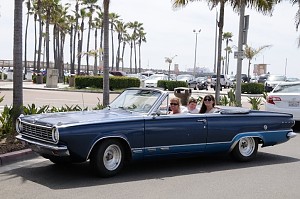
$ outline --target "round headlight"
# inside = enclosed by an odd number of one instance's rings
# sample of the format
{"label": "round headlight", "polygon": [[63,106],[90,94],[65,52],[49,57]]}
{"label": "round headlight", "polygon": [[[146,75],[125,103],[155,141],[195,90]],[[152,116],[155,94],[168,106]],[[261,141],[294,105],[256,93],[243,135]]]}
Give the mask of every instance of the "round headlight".
{"label": "round headlight", "polygon": [[21,120],[19,117],[16,121],[16,131],[19,133],[21,133],[23,129],[23,124],[22,126]]}
{"label": "round headlight", "polygon": [[53,128],[52,131],[52,137],[53,141],[57,143],[59,140],[59,132],[57,128]]}

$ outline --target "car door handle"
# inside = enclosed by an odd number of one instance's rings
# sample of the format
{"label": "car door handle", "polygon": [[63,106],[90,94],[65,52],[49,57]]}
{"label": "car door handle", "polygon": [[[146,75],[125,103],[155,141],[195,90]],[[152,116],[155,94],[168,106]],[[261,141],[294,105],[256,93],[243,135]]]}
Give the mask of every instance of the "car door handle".
{"label": "car door handle", "polygon": [[206,119],[201,119],[197,120],[197,122],[201,122],[206,123]]}

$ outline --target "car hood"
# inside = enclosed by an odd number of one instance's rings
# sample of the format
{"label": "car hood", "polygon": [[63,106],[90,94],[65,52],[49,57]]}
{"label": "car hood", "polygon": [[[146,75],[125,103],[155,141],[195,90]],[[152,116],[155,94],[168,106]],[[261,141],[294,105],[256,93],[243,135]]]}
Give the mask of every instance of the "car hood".
{"label": "car hood", "polygon": [[76,125],[90,123],[99,123],[115,121],[121,121],[130,120],[134,118],[142,118],[143,116],[142,114],[125,110],[119,109],[104,109],[106,110],[84,111],[65,112],[53,113],[49,113],[26,116],[21,117],[22,121],[29,123],[33,123],[37,125],[42,125],[51,126],[58,125],[56,126],[69,125]]}

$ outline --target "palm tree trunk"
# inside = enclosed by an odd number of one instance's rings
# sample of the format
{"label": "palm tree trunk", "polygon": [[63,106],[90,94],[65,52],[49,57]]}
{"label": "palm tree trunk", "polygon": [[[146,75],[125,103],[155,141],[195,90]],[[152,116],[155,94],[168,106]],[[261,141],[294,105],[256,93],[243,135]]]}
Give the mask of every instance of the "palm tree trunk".
{"label": "palm tree trunk", "polygon": [[215,96],[216,104],[219,104],[220,88],[220,81],[221,63],[222,45],[223,26],[224,24],[224,0],[222,0],[220,3],[220,16],[218,25],[219,29],[218,40],[218,49],[217,66],[217,75],[216,88],[215,86],[216,90]]}
{"label": "palm tree trunk", "polygon": [[103,0],[104,14],[103,13],[104,29],[103,27],[104,33],[104,52],[103,63],[104,64],[103,71],[103,105],[106,106],[109,104],[109,8],[110,0]]}
{"label": "palm tree trunk", "polygon": [[[13,105],[12,118],[14,131],[12,132],[17,132],[15,130],[15,122],[18,116],[22,113],[23,101],[23,88],[22,67],[22,16],[22,12],[23,0],[15,0],[14,3],[14,30],[13,51],[13,66],[14,70],[13,75]],[[14,133],[12,135],[13,139],[14,137]]]}
{"label": "palm tree trunk", "polygon": [[111,22],[111,38],[112,44],[111,42],[112,50],[112,67],[111,65],[112,69],[111,67],[112,72],[114,69],[114,46],[113,31],[113,22]]}
{"label": "palm tree trunk", "polygon": [[98,46],[97,42],[99,41],[97,41],[98,37],[98,32],[97,28],[95,28],[95,32],[94,35],[95,39],[95,43],[94,46],[95,44],[95,49],[94,62],[94,66],[93,73],[95,77],[97,74],[97,64],[98,66],[97,61],[98,53],[101,53],[98,51],[98,47],[96,46]]}
{"label": "palm tree trunk", "polygon": [[25,64],[24,66],[25,74],[27,74],[27,42],[28,28],[29,20],[30,4],[30,0],[29,0],[26,2],[27,8],[27,17],[26,21],[25,36],[25,40],[24,45],[25,43],[24,56],[24,60]]}

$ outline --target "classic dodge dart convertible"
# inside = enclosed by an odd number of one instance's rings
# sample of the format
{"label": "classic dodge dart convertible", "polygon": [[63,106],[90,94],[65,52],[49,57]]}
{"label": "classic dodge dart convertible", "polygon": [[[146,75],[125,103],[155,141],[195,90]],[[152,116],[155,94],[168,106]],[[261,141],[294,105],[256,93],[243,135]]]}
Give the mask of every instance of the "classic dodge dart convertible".
{"label": "classic dodge dart convertible", "polygon": [[67,162],[84,162],[89,160],[91,166],[98,175],[105,177],[112,176],[120,172],[126,161],[156,157],[183,156],[202,153],[218,153],[223,152],[231,154],[237,161],[250,161],[255,157],[259,144],[263,147],[276,145],[287,141],[296,135],[292,129],[295,122],[291,114],[278,113],[263,111],[256,111],[238,107],[219,107],[218,113],[200,114],[168,114],[169,98],[169,93],[160,89],[140,88],[129,88],[117,97],[109,106],[102,110],[76,112],[50,113],[25,116],[21,115],[17,120],[16,127],[19,134],[16,138],[27,143],[35,152],[57,164],[63,164]]}

